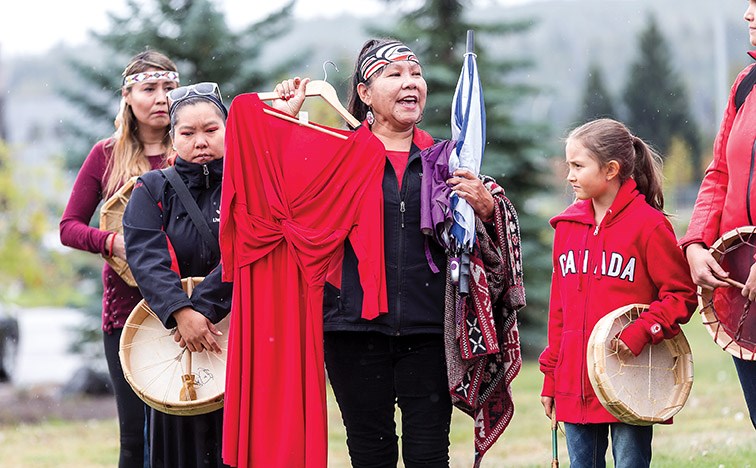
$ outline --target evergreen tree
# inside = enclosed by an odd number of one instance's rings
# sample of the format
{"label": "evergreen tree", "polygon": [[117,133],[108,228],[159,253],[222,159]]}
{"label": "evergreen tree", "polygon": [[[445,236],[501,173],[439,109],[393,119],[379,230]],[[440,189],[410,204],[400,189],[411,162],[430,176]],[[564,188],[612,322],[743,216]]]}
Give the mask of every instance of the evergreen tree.
{"label": "evergreen tree", "polygon": [[693,166],[698,173],[700,167],[701,147],[697,126],[690,112],[687,93],[680,76],[673,65],[672,53],[653,16],[649,16],[647,26],[638,36],[639,57],[631,66],[624,92],[624,102],[628,113],[626,122],[635,134],[651,144],[665,156],[669,150],[675,136],[680,137],[685,143],[693,161]]}
{"label": "evergreen tree", "polygon": [[[230,31],[223,14],[216,9],[216,3],[211,0],[127,0],[128,11],[122,15],[109,14],[110,30],[99,34],[93,33],[94,40],[106,51],[100,56],[90,55],[85,58],[72,58],[69,63],[84,85],[69,83],[59,90],[63,96],[82,111],[83,119],[76,125],[69,125],[70,142],[67,146],[64,165],[68,168],[78,170],[94,142],[111,134],[114,129],[113,122],[120,98],[121,73],[130,57],[146,49],[154,49],[164,53],[178,65],[182,85],[211,80],[219,84],[226,104],[230,105],[232,98],[240,93],[267,89],[300,58],[294,57],[273,66],[260,64],[259,59],[267,43],[288,30],[294,0],[290,1],[277,12],[236,32]],[[78,329],[78,335],[72,349],[89,357],[96,357],[101,351],[101,346],[92,346],[92,338],[99,336],[100,314],[97,298],[101,293],[101,284],[98,280],[87,298],[71,298],[70,302],[85,304],[88,318]],[[68,277],[84,279],[98,277],[87,270],[87,262],[92,255],[75,253],[65,255],[70,268],[77,271]]]}
{"label": "evergreen tree", "polygon": [[616,118],[616,114],[613,102],[609,92],[605,85],[603,72],[597,63],[593,62],[590,66],[587,75],[582,104],[579,115],[578,120],[580,124],[599,118]]}
{"label": "evergreen tree", "polygon": [[103,33],[93,33],[95,40],[107,49],[107,55],[95,63],[90,60],[72,59],[71,64],[82,80],[90,86],[68,87],[60,90],[67,99],[82,109],[87,121],[70,130],[78,143],[68,150],[67,163],[69,167],[78,169],[93,142],[113,132],[112,122],[117,110],[121,73],[129,57],[148,48],[162,51],[177,64],[183,84],[205,81],[218,82],[228,106],[232,97],[239,93],[260,90],[266,85],[270,85],[300,58],[295,57],[274,66],[261,66],[258,61],[267,42],[285,32],[290,20],[294,0],[260,21],[252,24],[236,33],[230,30],[222,13],[218,11],[213,0],[150,0],[143,2],[128,0],[128,11],[122,15],[109,13],[110,29]]}
{"label": "evergreen tree", "polygon": [[466,30],[475,30],[475,49],[486,107],[487,121],[487,139],[481,172],[496,178],[519,211],[528,305],[520,315],[523,349],[531,354],[543,348],[551,266],[549,246],[541,233],[548,227],[547,221],[529,208],[527,200],[545,190],[545,181],[538,175],[549,172],[544,151],[539,151],[538,143],[546,132],[542,125],[518,121],[512,113],[520,99],[534,92],[529,86],[513,82],[508,75],[530,64],[524,60],[489,58],[487,45],[507,35],[523,32],[530,26],[527,22],[495,23],[475,23],[465,19],[464,8],[471,1],[443,0],[427,0],[419,8],[403,16],[394,31],[382,31],[378,33],[402,40],[417,54],[422,64],[429,91],[423,120],[420,126],[437,138],[450,138],[451,103],[461,67],[466,45]]}

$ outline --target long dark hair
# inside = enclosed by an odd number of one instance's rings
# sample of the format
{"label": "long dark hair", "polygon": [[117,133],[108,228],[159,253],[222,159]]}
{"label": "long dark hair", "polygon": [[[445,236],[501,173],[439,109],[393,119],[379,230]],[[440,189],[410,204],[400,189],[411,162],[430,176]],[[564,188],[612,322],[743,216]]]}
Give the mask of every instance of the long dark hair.
{"label": "long dark hair", "polygon": [[664,200],[662,188],[662,172],[661,157],[645,142],[640,138],[633,135],[625,125],[615,120],[603,118],[591,121],[580,126],[571,131],[566,139],[578,142],[592,154],[602,167],[606,166],[612,160],[619,162],[619,179],[623,184],[630,176],[635,180],[639,192],[644,195],[647,202],[653,207],[663,212]]}
{"label": "long dark hair", "polygon": [[[362,121],[366,118],[366,115],[369,108],[360,98],[357,89],[358,85],[361,81],[360,68],[360,64],[366,53],[377,46],[396,41],[396,39],[388,38],[368,39],[363,45],[356,60],[349,93],[347,109],[357,120]],[[369,78],[365,83],[369,87],[375,76],[379,76],[382,72],[381,70]]]}

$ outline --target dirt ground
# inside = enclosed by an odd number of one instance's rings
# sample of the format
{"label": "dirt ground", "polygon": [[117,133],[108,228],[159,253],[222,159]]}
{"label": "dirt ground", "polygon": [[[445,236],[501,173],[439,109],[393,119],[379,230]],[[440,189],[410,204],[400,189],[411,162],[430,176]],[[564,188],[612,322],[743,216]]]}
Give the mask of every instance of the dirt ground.
{"label": "dirt ground", "polygon": [[112,395],[100,396],[90,396],[62,397],[58,386],[36,386],[22,389],[18,389],[9,384],[0,384],[0,425],[8,425],[24,423],[33,424],[45,420],[76,420],[107,419],[116,417],[116,409],[115,400]]}

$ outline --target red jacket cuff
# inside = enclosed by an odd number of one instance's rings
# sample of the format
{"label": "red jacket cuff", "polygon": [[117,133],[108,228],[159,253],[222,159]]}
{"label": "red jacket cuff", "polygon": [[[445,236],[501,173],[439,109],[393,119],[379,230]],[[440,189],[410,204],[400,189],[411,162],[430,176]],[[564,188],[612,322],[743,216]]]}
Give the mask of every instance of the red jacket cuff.
{"label": "red jacket cuff", "polygon": [[552,373],[547,373],[544,377],[544,381],[541,393],[541,396],[554,397],[555,393],[555,385],[554,378]]}
{"label": "red jacket cuff", "polygon": [[632,351],[635,356],[638,356],[641,352],[646,344],[650,343],[650,335],[641,322],[636,321],[623,330],[619,335],[620,340]]}

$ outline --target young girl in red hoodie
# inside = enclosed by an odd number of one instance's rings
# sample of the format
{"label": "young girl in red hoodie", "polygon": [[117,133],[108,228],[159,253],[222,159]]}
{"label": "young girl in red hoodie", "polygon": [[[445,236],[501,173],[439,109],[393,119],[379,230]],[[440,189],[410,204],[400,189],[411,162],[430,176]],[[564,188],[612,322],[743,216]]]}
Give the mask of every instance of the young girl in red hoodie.
{"label": "young girl in red hoodie", "polygon": [[564,422],[571,467],[604,467],[610,430],[615,467],[648,467],[651,459],[652,426],[637,426],[621,423],[602,406],[591,385],[587,372],[586,350],[590,334],[598,320],[615,309],[633,303],[649,304],[649,309],[623,331],[613,342],[621,356],[638,355],[647,344],[656,344],[679,333],[681,324],[688,321],[696,307],[695,290],[671,225],[664,213],[659,156],[622,124],[610,119],[598,119],[572,130],[566,141],[566,159],[569,169],[567,179],[576,194],[576,202],[550,221],[555,230],[547,347],[540,356],[541,369],[545,376],[541,400],[548,417],[556,410],[556,420]]}

